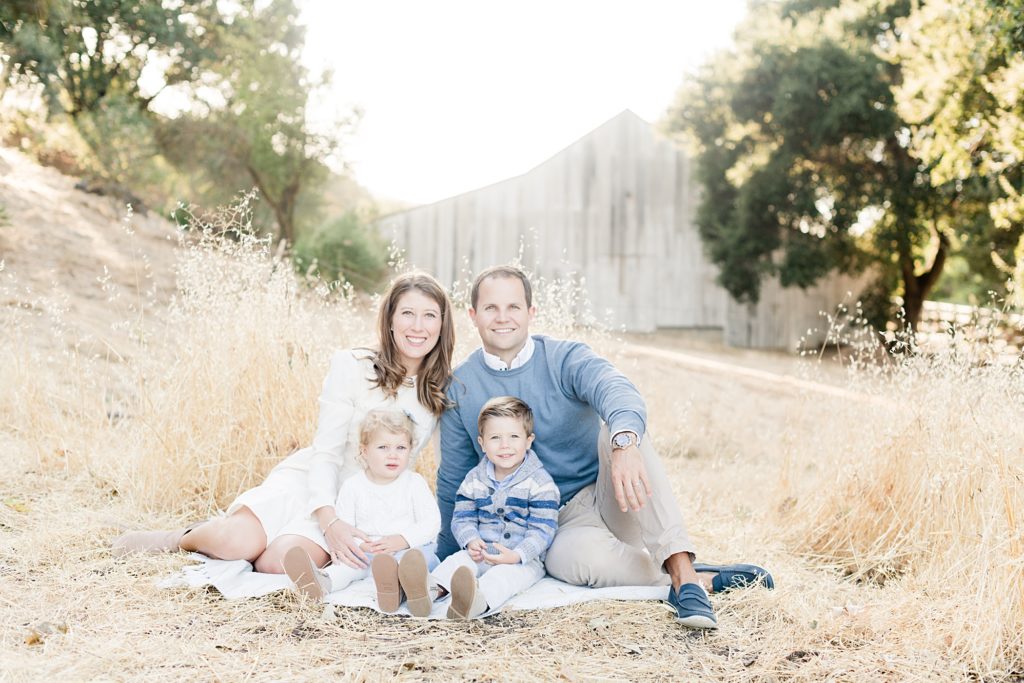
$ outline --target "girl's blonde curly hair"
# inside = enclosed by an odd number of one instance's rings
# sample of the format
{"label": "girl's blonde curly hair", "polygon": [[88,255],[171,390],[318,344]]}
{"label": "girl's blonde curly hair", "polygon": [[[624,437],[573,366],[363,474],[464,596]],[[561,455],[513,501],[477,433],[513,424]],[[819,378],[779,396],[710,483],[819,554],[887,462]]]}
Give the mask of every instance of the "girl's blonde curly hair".
{"label": "girl's blonde curly hair", "polygon": [[398,434],[406,436],[411,447],[415,440],[415,423],[406,413],[391,409],[376,409],[368,412],[361,423],[359,441],[360,445],[358,461],[362,468],[366,469],[367,465],[363,453],[374,433],[380,429],[392,434]]}

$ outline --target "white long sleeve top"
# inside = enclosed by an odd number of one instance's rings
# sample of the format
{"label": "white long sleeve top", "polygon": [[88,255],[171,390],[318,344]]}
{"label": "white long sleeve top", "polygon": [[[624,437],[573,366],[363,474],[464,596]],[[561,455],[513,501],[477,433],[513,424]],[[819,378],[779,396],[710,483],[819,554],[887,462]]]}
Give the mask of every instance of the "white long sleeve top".
{"label": "white long sleeve top", "polygon": [[441,525],[440,513],[435,499],[423,477],[407,469],[393,481],[386,484],[373,483],[362,471],[354,475],[342,484],[336,503],[336,511],[339,518],[359,529],[375,540],[387,535],[398,534],[403,536],[411,549],[435,541]]}
{"label": "white long sleeve top", "polygon": [[372,364],[372,353],[365,350],[346,350],[336,352],[332,357],[329,371],[323,383],[319,401],[320,408],[317,429],[311,446],[297,451],[274,468],[307,472],[308,501],[307,508],[309,514],[323,506],[335,506],[342,482],[361,471],[358,461],[360,426],[367,412],[380,408],[403,410],[415,423],[415,436],[410,457],[410,468],[414,465],[416,457],[429,440],[437,422],[436,416],[418,402],[415,385],[400,387],[394,397],[388,396],[381,388],[374,386],[375,376]]}

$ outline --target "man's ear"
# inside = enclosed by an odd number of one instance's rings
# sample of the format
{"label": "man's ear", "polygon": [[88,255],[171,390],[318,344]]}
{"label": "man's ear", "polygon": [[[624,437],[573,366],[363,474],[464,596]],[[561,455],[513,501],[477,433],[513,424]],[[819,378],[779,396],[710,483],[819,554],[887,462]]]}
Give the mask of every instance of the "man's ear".
{"label": "man's ear", "polygon": [[536,306],[530,306],[528,310],[528,318],[531,323],[534,321],[537,309],[536,310]]}
{"label": "man's ear", "polygon": [[475,325],[476,314],[476,312],[473,307],[469,307],[468,309],[468,313],[471,320]]}

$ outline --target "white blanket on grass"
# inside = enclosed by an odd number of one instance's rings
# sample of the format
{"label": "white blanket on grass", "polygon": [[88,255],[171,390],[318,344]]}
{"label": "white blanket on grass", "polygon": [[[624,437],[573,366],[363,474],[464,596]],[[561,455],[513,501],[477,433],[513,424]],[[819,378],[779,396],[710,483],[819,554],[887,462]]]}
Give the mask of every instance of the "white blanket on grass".
{"label": "white blanket on grass", "polygon": [[[214,560],[192,552],[191,557],[201,563],[186,567],[179,573],[160,581],[158,585],[165,588],[214,586],[227,600],[260,596],[291,587],[292,583],[286,575],[269,574],[254,572],[251,564],[244,560],[228,561]],[[484,616],[506,609],[536,609],[557,607],[596,600],[663,600],[667,595],[667,586],[628,586],[604,588],[590,588],[571,585],[547,576],[527,590],[514,597],[498,610],[493,610]],[[375,586],[372,578],[368,577],[327,595],[325,601],[331,604],[350,607],[367,607],[378,611]],[[450,598],[436,602],[429,618],[445,618]],[[404,603],[397,613],[409,615]]]}

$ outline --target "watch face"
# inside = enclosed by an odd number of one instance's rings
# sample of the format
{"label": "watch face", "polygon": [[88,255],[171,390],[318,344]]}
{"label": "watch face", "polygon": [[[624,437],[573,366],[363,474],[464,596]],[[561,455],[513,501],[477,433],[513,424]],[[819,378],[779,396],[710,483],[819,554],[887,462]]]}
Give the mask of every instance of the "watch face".
{"label": "watch face", "polygon": [[632,439],[631,435],[624,433],[620,433],[615,436],[613,440],[614,445],[619,448],[623,448],[627,447],[632,444]]}

